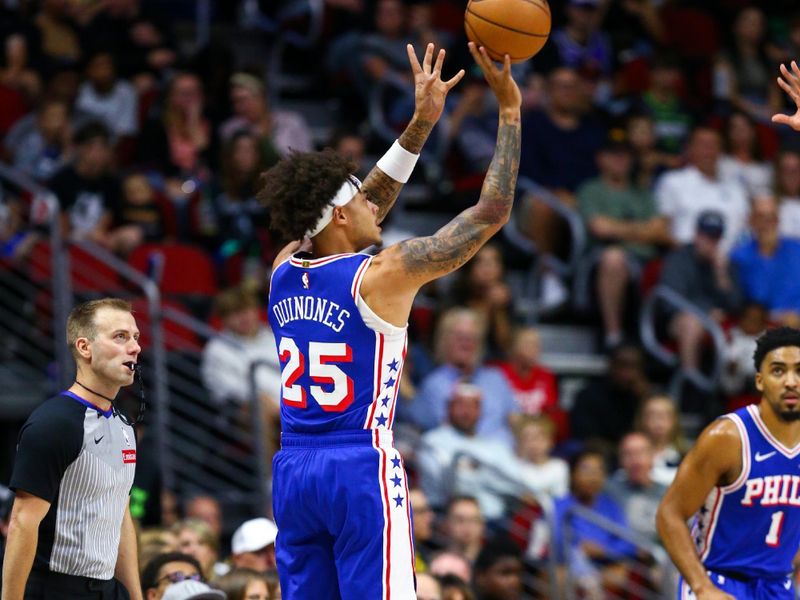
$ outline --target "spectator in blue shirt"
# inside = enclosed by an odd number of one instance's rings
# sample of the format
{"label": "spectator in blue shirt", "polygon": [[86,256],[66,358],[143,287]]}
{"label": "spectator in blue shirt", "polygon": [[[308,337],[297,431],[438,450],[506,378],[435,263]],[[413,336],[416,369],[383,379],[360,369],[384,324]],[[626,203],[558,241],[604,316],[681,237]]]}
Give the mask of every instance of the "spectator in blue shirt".
{"label": "spectator in blue shirt", "polygon": [[463,308],[456,308],[445,312],[437,329],[436,353],[440,366],[424,378],[413,400],[406,406],[400,405],[400,417],[406,421],[410,421],[426,431],[444,423],[449,399],[453,389],[458,381],[470,383],[477,387],[485,400],[475,433],[505,442],[512,448],[513,440],[509,419],[518,409],[509,385],[500,370],[483,364],[483,322],[474,310]]}
{"label": "spectator in blue shirt", "polygon": [[[595,450],[588,449],[579,453],[571,462],[571,493],[555,501],[554,512],[553,548],[560,562],[569,564],[579,584],[590,596],[598,591],[611,568],[635,556],[635,546],[619,538],[595,523],[577,515],[570,514],[573,507],[578,506],[588,509],[624,528],[628,527],[622,507],[603,491],[607,478],[607,469],[603,455]],[[568,521],[571,530],[568,540],[565,534],[565,525]]]}
{"label": "spectator in blue shirt", "polygon": [[748,301],[764,305],[769,311],[773,320],[794,327],[800,324],[800,279],[790,275],[800,262],[800,241],[784,237],[779,234],[779,210],[775,199],[769,196],[756,197],[752,203],[750,221],[752,238],[735,247],[731,256],[731,261],[737,269],[743,293]]}

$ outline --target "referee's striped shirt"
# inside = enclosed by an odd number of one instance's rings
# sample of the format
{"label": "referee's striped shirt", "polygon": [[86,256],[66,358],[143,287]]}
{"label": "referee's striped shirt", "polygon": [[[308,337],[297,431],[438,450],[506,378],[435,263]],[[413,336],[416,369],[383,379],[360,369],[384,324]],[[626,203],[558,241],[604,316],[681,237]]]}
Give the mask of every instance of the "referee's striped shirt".
{"label": "referee's striped shirt", "polygon": [[37,549],[33,569],[108,580],[113,577],[118,554],[121,526],[134,478],[136,458],[136,444],[133,430],[110,410],[103,411],[77,395],[67,391],[43,403],[30,416],[20,433],[10,487],[16,491],[24,491],[50,502],[50,509],[39,527]]}

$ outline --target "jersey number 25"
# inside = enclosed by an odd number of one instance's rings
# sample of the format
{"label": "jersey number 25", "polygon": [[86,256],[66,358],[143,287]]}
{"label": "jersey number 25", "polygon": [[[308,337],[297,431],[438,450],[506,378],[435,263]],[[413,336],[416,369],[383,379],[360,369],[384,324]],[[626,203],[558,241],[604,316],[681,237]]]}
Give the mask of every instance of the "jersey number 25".
{"label": "jersey number 25", "polygon": [[[354,401],[354,381],[344,373],[335,363],[352,363],[352,351],[348,344],[342,342],[332,343],[311,341],[308,346],[308,374],[315,383],[329,385],[329,392],[320,385],[310,385],[308,391],[325,412],[342,412]],[[283,402],[289,406],[300,408],[307,408],[307,390],[296,382],[306,369],[306,358],[292,338],[284,337],[279,344],[279,359],[284,364],[281,377]]]}

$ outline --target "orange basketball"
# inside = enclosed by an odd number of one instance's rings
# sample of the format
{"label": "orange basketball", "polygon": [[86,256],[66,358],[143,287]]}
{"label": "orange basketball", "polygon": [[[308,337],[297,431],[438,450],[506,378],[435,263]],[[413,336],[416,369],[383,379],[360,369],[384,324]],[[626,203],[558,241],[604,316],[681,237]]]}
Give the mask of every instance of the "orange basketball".
{"label": "orange basketball", "polygon": [[468,38],[479,46],[484,46],[492,59],[502,62],[504,54],[509,54],[512,62],[521,62],[534,56],[543,46],[547,40],[551,27],[551,15],[549,6],[546,0],[470,0],[465,13],[465,27]]}

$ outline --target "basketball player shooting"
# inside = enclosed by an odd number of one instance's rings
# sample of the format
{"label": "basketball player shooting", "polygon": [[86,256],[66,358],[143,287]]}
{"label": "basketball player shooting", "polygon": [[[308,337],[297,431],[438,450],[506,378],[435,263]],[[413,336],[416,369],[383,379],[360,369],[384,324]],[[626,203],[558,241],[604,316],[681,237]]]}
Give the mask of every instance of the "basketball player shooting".
{"label": "basketball player shooting", "polygon": [[273,462],[273,509],[278,528],[276,555],[283,596],[286,600],[324,599],[366,600],[415,598],[410,506],[406,476],[399,453],[393,448],[391,428],[407,344],[407,321],[416,294],[422,285],[459,268],[508,221],[514,196],[520,155],[520,92],[511,75],[509,56],[499,69],[482,49],[470,43],[469,50],[499,102],[499,122],[496,146],[477,204],[461,213],[434,235],[402,241],[372,257],[359,252],[381,241],[381,223],[409,177],[426,138],[441,115],[447,94],[463,75],[463,70],[446,82],[440,77],[445,55],[441,49],[433,62],[434,48],[429,43],[421,66],[412,47],[407,47],[415,84],[415,112],[409,126],[361,184],[352,174],[355,165],[331,151],[292,154],[264,174],[261,196],[269,206],[273,227],[287,239],[296,240],[283,249],[274,263],[268,311],[282,366],[282,447]]}
{"label": "basketball player shooting", "polygon": [[[679,587],[679,599],[717,600],[721,599],[792,600],[794,596],[792,577],[793,560],[800,546],[800,473],[797,460],[800,455],[800,330],[783,327],[766,331],[757,341],[754,359],[756,370],[755,383],[762,401],[721,417],[706,428],[684,460],[657,513],[657,527],[665,547],[682,575]],[[685,522],[694,516],[691,532]]]}

